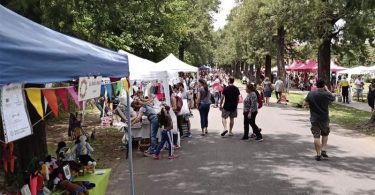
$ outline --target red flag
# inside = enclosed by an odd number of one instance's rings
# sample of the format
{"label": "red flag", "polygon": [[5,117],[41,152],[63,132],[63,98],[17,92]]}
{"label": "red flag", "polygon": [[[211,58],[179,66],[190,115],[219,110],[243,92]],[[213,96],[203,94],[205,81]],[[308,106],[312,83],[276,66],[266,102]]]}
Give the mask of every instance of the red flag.
{"label": "red flag", "polygon": [[67,112],[69,111],[68,104],[67,93],[65,88],[59,88],[61,89],[56,89],[56,93],[58,97],[59,96],[60,99],[63,104],[64,108]]}
{"label": "red flag", "polygon": [[49,107],[50,107],[56,118],[58,115],[58,107],[57,98],[55,92],[55,90],[53,89],[43,89],[42,92],[45,98],[47,99]]}

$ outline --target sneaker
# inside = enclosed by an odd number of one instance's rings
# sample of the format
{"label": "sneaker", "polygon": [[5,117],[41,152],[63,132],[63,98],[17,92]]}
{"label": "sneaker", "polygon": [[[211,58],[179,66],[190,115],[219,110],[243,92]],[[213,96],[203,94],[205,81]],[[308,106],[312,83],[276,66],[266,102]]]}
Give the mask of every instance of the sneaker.
{"label": "sneaker", "polygon": [[228,132],[228,130],[226,130],[222,132],[221,135],[221,136],[225,136]]}
{"label": "sneaker", "polygon": [[202,131],[201,136],[205,136],[205,132],[204,134]]}
{"label": "sneaker", "polygon": [[239,140],[248,141],[249,139],[250,138],[243,137]]}
{"label": "sneaker", "polygon": [[174,145],[174,149],[180,149],[181,147],[177,145]]}
{"label": "sneaker", "polygon": [[161,160],[161,158],[160,154],[158,155],[155,154],[152,156],[154,160]]}
{"label": "sneaker", "polygon": [[250,138],[254,139],[255,137],[256,139],[256,135],[254,133],[252,134],[251,134]]}
{"label": "sneaker", "polygon": [[231,132],[227,135],[231,136],[235,135]]}
{"label": "sneaker", "polygon": [[325,158],[328,158],[327,152],[325,151],[321,151],[321,156]]}
{"label": "sneaker", "polygon": [[315,158],[316,161],[321,161],[321,156],[319,155],[318,154]]}
{"label": "sneaker", "polygon": [[167,158],[170,160],[172,160],[176,158],[174,157],[176,156],[172,155]]}
{"label": "sneaker", "polygon": [[258,136],[255,140],[259,142],[262,142],[263,140],[263,138],[259,137]]}
{"label": "sneaker", "polygon": [[190,134],[186,137],[188,138],[192,138],[192,134]]}

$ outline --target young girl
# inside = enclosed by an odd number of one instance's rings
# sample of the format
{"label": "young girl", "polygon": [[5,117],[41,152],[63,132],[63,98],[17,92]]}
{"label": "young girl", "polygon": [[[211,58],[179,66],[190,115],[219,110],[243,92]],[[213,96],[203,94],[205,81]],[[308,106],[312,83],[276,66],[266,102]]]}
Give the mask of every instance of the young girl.
{"label": "young girl", "polygon": [[156,160],[160,160],[161,159],[160,152],[166,142],[168,143],[169,155],[168,159],[174,159],[175,157],[173,153],[172,140],[172,134],[171,129],[172,131],[173,127],[172,119],[169,113],[170,108],[169,106],[165,106],[161,111],[159,121],[159,125],[163,127],[164,127],[164,129],[161,133],[161,141],[158,146],[153,157],[155,161]]}

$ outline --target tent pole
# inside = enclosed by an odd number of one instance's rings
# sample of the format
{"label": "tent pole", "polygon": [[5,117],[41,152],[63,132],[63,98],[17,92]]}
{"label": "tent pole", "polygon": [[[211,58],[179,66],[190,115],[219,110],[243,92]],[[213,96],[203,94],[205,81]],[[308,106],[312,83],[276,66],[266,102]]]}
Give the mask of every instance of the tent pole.
{"label": "tent pole", "polygon": [[82,122],[82,125],[86,124],[85,123],[85,118],[86,104],[86,100],[83,100],[82,103],[82,120],[81,118]]}
{"label": "tent pole", "polygon": [[126,94],[127,94],[127,104],[128,108],[127,111],[128,129],[128,155],[129,171],[131,183],[131,190],[130,194],[133,195],[135,195],[135,187],[133,171],[133,166],[132,149],[132,135],[131,124],[130,107],[130,97],[129,92],[131,89],[131,85],[129,81],[129,89]]}

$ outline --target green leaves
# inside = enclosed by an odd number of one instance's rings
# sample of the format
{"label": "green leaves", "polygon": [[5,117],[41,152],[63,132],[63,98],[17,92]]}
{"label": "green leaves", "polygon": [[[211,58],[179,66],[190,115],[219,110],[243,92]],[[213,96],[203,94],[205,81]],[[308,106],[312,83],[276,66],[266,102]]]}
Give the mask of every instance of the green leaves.
{"label": "green leaves", "polygon": [[2,3],[10,8],[35,21],[56,30],[100,45],[114,50],[121,49],[127,50],[145,58],[155,61],[159,61],[165,57],[170,53],[177,53],[181,42],[185,42],[185,50],[189,56],[190,63],[201,64],[209,62],[212,51],[212,19],[210,13],[217,11],[219,0],[129,0],[125,1],[121,0],[50,0],[46,1],[28,0],[17,0],[7,1],[3,0]]}

